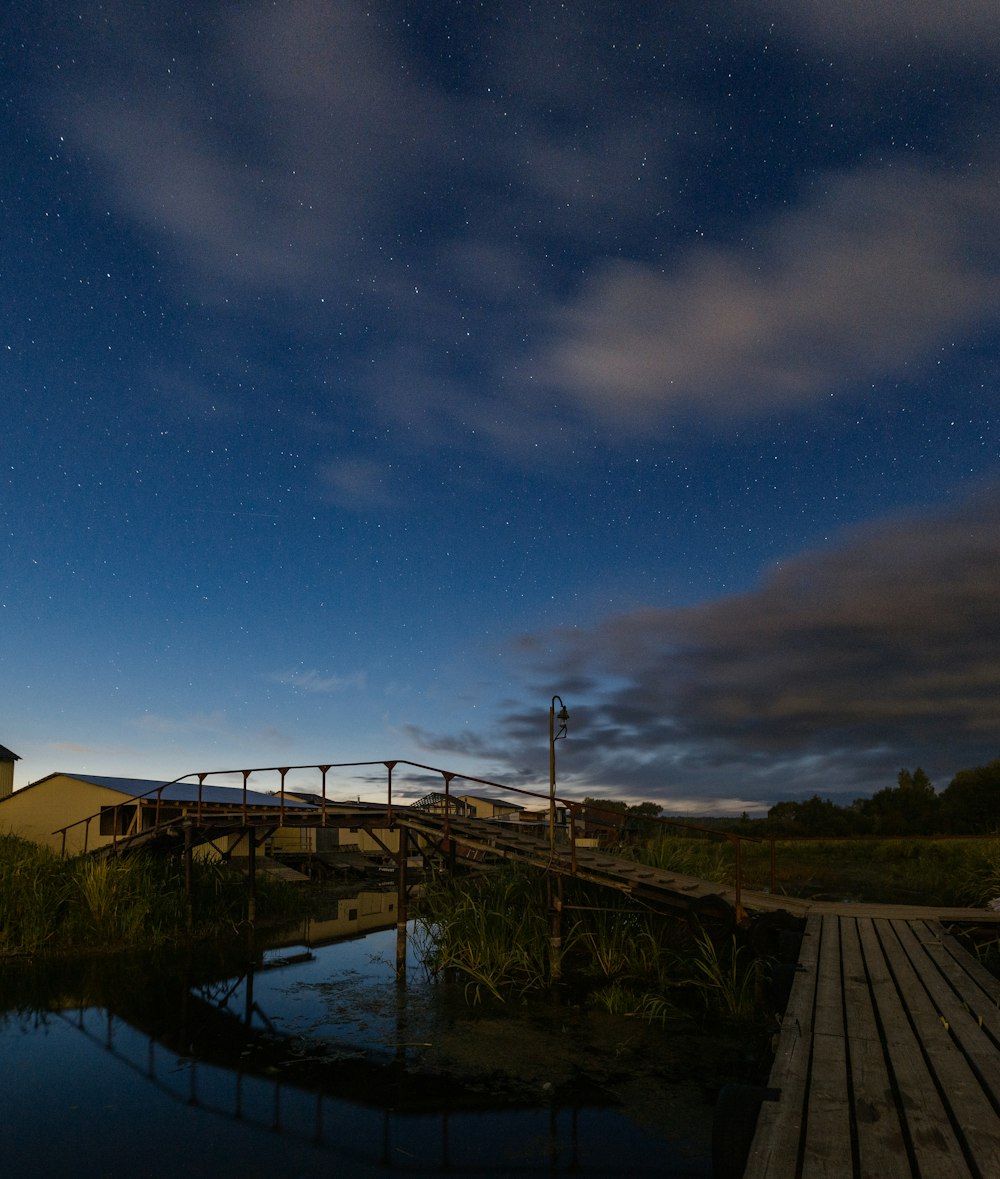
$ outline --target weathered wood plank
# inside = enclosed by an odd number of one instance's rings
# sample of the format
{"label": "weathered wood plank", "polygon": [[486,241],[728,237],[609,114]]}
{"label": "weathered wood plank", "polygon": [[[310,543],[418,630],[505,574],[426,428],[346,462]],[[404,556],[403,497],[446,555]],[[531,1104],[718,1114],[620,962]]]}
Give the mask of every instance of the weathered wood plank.
{"label": "weathered wood plank", "polygon": [[[969,972],[969,968],[983,968],[948,935],[935,936],[923,921],[893,923],[939,1013],[956,1028],[960,1026],[968,1032],[975,1031],[976,1052],[985,1054],[988,1066],[996,1065],[1000,1070],[1000,1053],[996,1050],[1000,1038],[1000,1012],[993,997],[985,991]],[[997,1079],[987,1085],[992,1092],[1000,1093],[1000,1072]],[[988,974],[994,988],[1000,995],[1000,982]],[[943,943],[946,938],[951,942],[951,950]]]}
{"label": "weathered wood plank", "polygon": [[886,1052],[877,1023],[856,919],[841,919],[841,953],[843,974],[845,1021],[852,1092],[853,1117],[858,1149],[858,1168],[862,1176],[888,1176],[897,1174],[901,1159],[906,1157],[903,1129],[893,1090]]}
{"label": "weathered wood plank", "polygon": [[[909,960],[915,976],[914,993],[907,992],[909,1006],[918,1025],[932,1064],[940,1079],[960,1133],[985,1175],[1000,1176],[1000,1120],[996,1108],[997,1096],[1000,1092],[1000,1061],[995,1048],[963,1001],[946,982],[907,922],[891,922],[892,928]],[[926,1020],[927,1034],[922,1030]],[[915,990],[922,984],[923,992]]]}
{"label": "weathered wood plank", "polygon": [[[858,921],[859,939],[865,961],[874,1012],[880,1028],[882,1040],[887,1049],[894,1099],[898,1098],[899,1112],[919,1174],[936,1179],[967,1179],[969,1174],[962,1151],[905,1010],[874,921]],[[902,1156],[897,1169],[888,1175],[907,1175],[909,1168],[908,1156]]]}
{"label": "weathered wood plank", "polygon": [[809,1082],[802,1173],[803,1179],[838,1179],[853,1172],[851,1161],[851,1129],[843,1003],[839,918],[823,918],[821,928],[821,944],[817,977],[813,1032],[813,1050]]}
{"label": "weathered wood plank", "polygon": [[984,1026],[996,1043],[1000,1045],[1000,981],[969,953],[936,921],[925,921],[913,924],[927,952],[956,991],[968,1005],[971,1012]]}
{"label": "weathered wood plank", "polygon": [[813,1013],[821,937],[821,918],[812,917],[807,920],[797,971],[783,1018],[770,1077],[771,1086],[778,1091],[777,1099],[763,1102],[745,1173],[745,1179],[792,1179],[797,1170],[812,1047]]}
{"label": "weathered wood plank", "polygon": [[[955,1099],[970,1102],[966,1118],[978,1118],[982,1108],[982,1092],[942,1024],[889,922],[879,922],[873,937],[880,943],[887,980],[876,994],[883,1029],[914,1153],[922,1175],[969,1174],[969,1168],[951,1117]],[[880,952],[871,946],[872,959]],[[997,1174],[987,1168],[986,1174]]]}

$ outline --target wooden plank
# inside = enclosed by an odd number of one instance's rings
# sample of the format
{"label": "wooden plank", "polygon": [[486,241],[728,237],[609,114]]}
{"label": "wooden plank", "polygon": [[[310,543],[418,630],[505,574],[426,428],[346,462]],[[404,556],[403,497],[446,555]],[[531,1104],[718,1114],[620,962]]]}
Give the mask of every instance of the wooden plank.
{"label": "wooden plank", "polygon": [[928,1020],[922,1020],[922,1038],[918,1039],[906,1008],[919,1001],[922,991],[894,934],[886,922],[871,922],[870,927],[861,929],[861,940],[876,1008],[901,1104],[901,1112],[919,1173],[936,1177],[969,1177],[966,1159],[935,1080],[921,1047],[928,1031]]}
{"label": "wooden plank", "polygon": [[936,920],[918,923],[917,931],[926,950],[954,988],[968,1004],[973,1015],[982,1022],[1000,1045],[1000,981],[967,951]]}
{"label": "wooden plank", "polygon": [[1000,1120],[996,1108],[996,1094],[1000,1094],[1000,1063],[995,1048],[967,1007],[942,977],[907,922],[891,922],[900,945],[906,954],[923,993],[909,999],[914,1018],[928,1023],[925,1044],[945,1091],[945,1096],[967,1145],[985,1175],[1000,1176]]}
{"label": "wooden plank", "polygon": [[985,969],[969,953],[939,927],[937,932],[920,920],[898,924],[913,939],[910,949],[911,959],[927,960],[918,970],[927,985],[932,982],[941,988],[935,1000],[939,1004],[939,1013],[951,1020],[951,1012],[956,1011],[972,1019],[984,1040],[991,1043],[995,1051],[1000,1041],[1000,982],[986,971],[984,980],[977,976]]}
{"label": "wooden plank", "polygon": [[779,1092],[777,1099],[763,1102],[745,1173],[745,1179],[789,1179],[796,1174],[811,1059],[813,1016],[821,937],[821,918],[808,918],[802,942],[799,964],[782,1021],[770,1077],[770,1086]]}
{"label": "wooden plank", "polygon": [[853,1173],[851,1158],[852,1149],[840,950],[840,922],[838,917],[822,918],[820,958],[818,966],[814,1017],[812,1062],[810,1073],[802,1173],[803,1179],[839,1179],[846,1173]]}
{"label": "wooden plank", "polygon": [[885,1048],[876,1019],[861,945],[857,919],[841,919],[841,954],[843,971],[845,1022],[852,1093],[853,1119],[857,1141],[859,1170],[862,1176],[888,1176],[898,1173],[900,1162],[906,1155],[902,1124],[895,1101]]}
{"label": "wooden plank", "polygon": [[[859,923],[859,939],[865,961],[875,1013],[889,1058],[889,1068],[894,1084],[894,1096],[898,1096],[900,1119],[905,1129],[919,1174],[934,1179],[968,1179],[969,1172],[961,1148],[911,1025],[897,989],[881,939],[876,932],[876,921]],[[908,1174],[907,1163],[907,1170],[899,1169],[888,1174]]]}

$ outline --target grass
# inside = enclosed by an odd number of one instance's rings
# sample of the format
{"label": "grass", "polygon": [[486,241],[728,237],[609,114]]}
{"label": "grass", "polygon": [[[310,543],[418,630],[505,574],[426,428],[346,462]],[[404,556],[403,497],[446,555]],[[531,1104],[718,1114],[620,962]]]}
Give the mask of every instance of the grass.
{"label": "grass", "polygon": [[[690,929],[687,923],[638,908],[634,901],[597,887],[566,880],[562,923],[561,982],[566,994],[590,1009],[662,1023],[697,1017],[727,1021],[756,1020],[760,963],[750,951],[728,944],[719,949],[706,932]],[[510,865],[484,877],[461,877],[434,884],[421,899],[415,943],[431,976],[459,981],[469,1002],[524,1000],[528,995],[546,992],[552,984],[547,903],[542,875]]]}
{"label": "grass", "polygon": [[[725,1021],[754,1020],[769,966],[736,937],[719,938],[640,909],[629,898],[567,880],[563,917],[562,972],[564,986],[592,1008],[646,1019],[669,1020],[686,1011]],[[434,886],[424,900],[420,936],[426,965],[433,975],[462,978],[469,1000],[521,998],[550,986],[547,911],[542,875],[508,866],[484,878],[460,878]],[[1000,838],[972,840],[786,840],[777,842],[778,893],[851,900],[980,907],[1000,894]],[[731,842],[669,835],[631,846],[628,854],[660,868],[732,886],[735,882],[735,854]],[[766,890],[770,881],[770,847],[765,843],[743,845],[743,883],[745,888]]]}
{"label": "grass", "polygon": [[726,1018],[739,1021],[753,1018],[759,1007],[758,995],[763,963],[762,959],[755,957],[748,947],[738,945],[735,935],[720,945],[713,941],[703,930],[696,935],[697,952],[691,958],[691,976],[688,983],[701,998],[706,1008]]}
{"label": "grass", "polygon": [[459,878],[440,881],[430,886],[422,899],[422,916],[417,922],[416,939],[425,965],[433,975],[457,975],[463,979],[468,999],[479,1002],[486,994],[500,1001],[509,994],[522,995],[545,987],[548,980],[548,930],[545,914],[544,881],[538,873],[498,873],[482,879]]}
{"label": "grass", "polygon": [[[0,837],[0,955],[148,946],[231,928],[243,919],[246,901],[246,882],[241,873],[218,861],[194,861],[193,925],[189,928],[181,858],[140,855],[109,860],[83,856],[65,860],[29,841],[7,835]],[[258,914],[287,907],[287,885],[258,880]]]}
{"label": "grass", "polygon": [[[808,898],[979,907],[1000,894],[1000,838],[962,840],[905,838],[901,839],[777,840],[775,846],[778,894]],[[735,883],[735,851],[728,841],[672,835],[653,839],[626,849],[627,853],[652,866],[705,879],[732,887]],[[742,850],[743,887],[764,891],[770,888],[770,844],[744,842]]]}

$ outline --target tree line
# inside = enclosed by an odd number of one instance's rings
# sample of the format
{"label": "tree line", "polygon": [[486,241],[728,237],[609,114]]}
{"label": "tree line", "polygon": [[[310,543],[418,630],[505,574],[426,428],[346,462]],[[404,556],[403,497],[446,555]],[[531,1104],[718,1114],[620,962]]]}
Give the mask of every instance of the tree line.
{"label": "tree line", "polygon": [[[817,794],[804,801],[784,801],[771,807],[765,818],[751,818],[745,814],[738,821],[698,819],[697,823],[748,834],[775,836],[832,837],[843,836],[989,835],[1000,832],[1000,757],[982,766],[959,771],[944,790],[936,791],[924,769],[900,769],[895,786],[886,787],[870,797],[858,798],[842,806]],[[640,826],[642,820],[660,812],[657,804],[645,803],[631,806],[613,801],[587,798],[585,806],[621,811],[622,826]]]}
{"label": "tree line", "polygon": [[846,805],[838,805],[817,795],[803,802],[781,802],[772,807],[763,823],[768,834],[820,836],[853,835],[894,836],[917,835],[986,835],[1000,831],[1000,758],[985,765],[959,771],[944,790],[937,793],[924,769],[900,769],[895,786],[887,787],[866,798],[859,798]]}

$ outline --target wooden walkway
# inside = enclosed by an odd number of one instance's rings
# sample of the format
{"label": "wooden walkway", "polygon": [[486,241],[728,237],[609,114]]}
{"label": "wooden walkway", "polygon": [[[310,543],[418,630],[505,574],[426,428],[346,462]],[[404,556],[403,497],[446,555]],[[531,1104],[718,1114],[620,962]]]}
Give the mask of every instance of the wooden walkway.
{"label": "wooden walkway", "polygon": [[[550,848],[547,832],[526,831],[522,825],[450,816],[447,823],[447,838],[471,852],[494,858],[524,863],[540,869],[602,885],[633,896],[652,907],[687,914],[693,911],[708,916],[732,915],[732,896],[722,885],[679,873],[654,868],[624,857],[616,857],[596,848],[577,847],[575,851],[564,841],[557,842],[554,850]],[[401,808],[394,812],[394,824],[420,835],[432,843],[444,841],[446,828],[444,815]],[[779,908],[782,898],[771,898],[765,908]]]}
{"label": "wooden walkway", "polygon": [[910,1179],[998,1179],[1000,1164],[1000,983],[933,920],[816,914],[807,919],[799,965],[780,1032],[767,1100],[762,1104],[744,1179]]}

